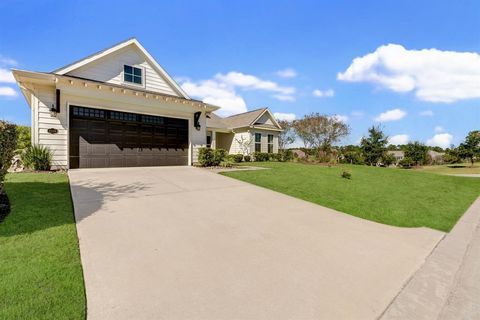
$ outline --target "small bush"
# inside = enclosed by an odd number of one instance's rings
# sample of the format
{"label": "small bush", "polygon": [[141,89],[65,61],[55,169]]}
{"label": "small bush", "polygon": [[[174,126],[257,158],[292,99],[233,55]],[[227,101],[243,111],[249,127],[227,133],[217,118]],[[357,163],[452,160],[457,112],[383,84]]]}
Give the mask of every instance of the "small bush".
{"label": "small bush", "polygon": [[403,158],[405,159],[400,160],[398,164],[401,168],[408,169],[412,168],[414,164],[414,161],[411,159],[407,157]]}
{"label": "small bush", "polygon": [[22,150],[31,146],[31,128],[28,126],[17,125],[16,127],[17,137],[16,149],[18,150]]}
{"label": "small bush", "polygon": [[341,175],[342,178],[347,179],[351,179],[351,173],[347,171],[343,171]]}
{"label": "small bush", "polygon": [[269,154],[267,153],[258,152],[254,152],[253,156],[255,161],[261,162],[268,161],[269,159]]}
{"label": "small bush", "polygon": [[243,158],[243,155],[241,154],[234,154],[233,153],[232,158],[235,163],[239,163],[242,162]]}
{"label": "small bush", "polygon": [[227,157],[226,159],[225,157],[225,160],[219,163],[219,166],[226,168],[228,168],[232,167],[234,163],[231,159],[232,158]]}
{"label": "small bush", "polygon": [[292,161],[294,157],[294,155],[292,151],[293,150],[283,150],[281,154],[282,154],[283,160],[284,161]]}
{"label": "small bush", "polygon": [[213,151],[213,161],[212,165],[214,166],[218,166],[220,163],[220,162],[224,161],[225,158],[228,154],[226,150],[222,149],[216,149],[214,150]]}
{"label": "small bush", "polygon": [[2,193],[3,185],[4,178],[7,171],[11,164],[11,161],[13,157],[17,142],[17,135],[16,126],[8,122],[2,121],[0,119],[0,193]]}
{"label": "small bush", "polygon": [[246,162],[250,162],[251,160],[251,156],[249,155],[245,155],[244,158],[245,163]]}
{"label": "small bush", "polygon": [[210,148],[199,148],[198,159],[198,163],[202,166],[204,167],[217,166],[223,161],[224,161],[227,155],[227,154],[226,150],[222,149],[216,149],[214,150]]}
{"label": "small bush", "polygon": [[201,166],[205,167],[212,166],[213,160],[213,151],[212,149],[203,147],[204,148],[199,148],[198,153],[198,162]]}
{"label": "small bush", "polygon": [[271,154],[271,158],[269,159],[273,160],[272,159],[276,161],[282,162],[283,160],[283,155],[281,153],[277,153],[275,154]]}
{"label": "small bush", "polygon": [[40,145],[32,145],[24,150],[21,156],[21,159],[25,166],[28,168],[41,171],[47,171],[51,169],[52,155],[51,151],[47,147]]}

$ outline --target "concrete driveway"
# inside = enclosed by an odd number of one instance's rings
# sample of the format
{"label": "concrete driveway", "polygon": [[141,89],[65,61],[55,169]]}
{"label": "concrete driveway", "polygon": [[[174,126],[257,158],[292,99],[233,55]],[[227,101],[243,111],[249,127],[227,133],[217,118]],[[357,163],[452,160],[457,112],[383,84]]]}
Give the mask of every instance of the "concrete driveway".
{"label": "concrete driveway", "polygon": [[88,319],[375,319],[380,315],[406,282],[421,265],[444,233],[424,228],[413,229],[397,228],[371,222],[197,168],[189,167],[161,167],[157,168],[137,168],[73,170],[69,172],[86,284]]}

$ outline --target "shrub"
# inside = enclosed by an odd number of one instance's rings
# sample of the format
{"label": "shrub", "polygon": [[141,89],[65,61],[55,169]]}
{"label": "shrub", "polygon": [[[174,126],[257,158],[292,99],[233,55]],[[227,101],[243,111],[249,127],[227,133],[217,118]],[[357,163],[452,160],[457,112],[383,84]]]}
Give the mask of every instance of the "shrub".
{"label": "shrub", "polygon": [[47,147],[39,145],[32,145],[25,149],[21,156],[22,161],[26,167],[32,169],[42,171],[47,171],[51,169],[52,153]]}
{"label": "shrub", "polygon": [[284,161],[283,160],[283,155],[281,153],[277,153],[275,154],[271,154],[271,158],[269,158],[280,162]]}
{"label": "shrub", "polygon": [[396,159],[394,155],[389,153],[387,153],[383,156],[382,161],[383,165],[387,166],[387,167],[392,165],[396,163]]}
{"label": "shrub", "polygon": [[236,154],[232,155],[232,158],[235,163],[239,163],[242,162],[243,158],[243,154]]}
{"label": "shrub", "polygon": [[226,157],[225,160],[219,163],[219,166],[226,168],[229,168],[233,166],[234,162],[233,160],[232,162],[232,157]]}
{"label": "shrub", "polygon": [[214,150],[210,148],[199,148],[198,158],[198,162],[201,166],[206,167],[213,166],[217,166],[226,158],[227,154],[226,150],[222,149],[214,149]]}
{"label": "shrub", "polygon": [[7,171],[11,164],[12,157],[13,157],[17,142],[17,134],[15,125],[4,121],[0,121],[0,193],[2,193],[3,185],[4,178]]}
{"label": "shrub", "polygon": [[292,151],[293,150],[283,150],[282,153],[283,161],[292,161],[294,157],[294,155]]}
{"label": "shrub", "polygon": [[217,149],[213,150],[213,161],[212,165],[215,166],[219,165],[225,158],[228,154],[226,150],[222,149]]}
{"label": "shrub", "polygon": [[267,153],[258,152],[254,152],[253,156],[255,161],[263,162],[264,161],[268,161],[269,159],[269,154]]}
{"label": "shrub", "polygon": [[412,168],[413,164],[414,166],[414,161],[411,159],[407,157],[403,158],[405,159],[400,160],[398,164],[401,168],[408,169]]}
{"label": "shrub", "polygon": [[16,128],[17,138],[16,149],[18,150],[22,150],[29,147],[31,144],[31,128],[28,126],[17,125]]}
{"label": "shrub", "polygon": [[244,158],[245,163],[246,162],[250,162],[251,160],[251,156],[249,155],[245,155]]}
{"label": "shrub", "polygon": [[342,178],[347,179],[351,179],[351,173],[347,171],[343,171],[341,175]]}
{"label": "shrub", "polygon": [[199,148],[198,153],[198,162],[201,166],[205,167],[212,166],[213,160],[213,150],[209,148],[201,147],[203,148]]}

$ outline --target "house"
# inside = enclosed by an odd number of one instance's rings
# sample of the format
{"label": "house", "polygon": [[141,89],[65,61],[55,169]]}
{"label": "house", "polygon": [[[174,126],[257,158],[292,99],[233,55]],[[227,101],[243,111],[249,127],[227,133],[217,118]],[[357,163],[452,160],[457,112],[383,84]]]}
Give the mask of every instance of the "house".
{"label": "house", "polygon": [[207,126],[207,146],[213,148],[219,148],[227,150],[231,154],[250,154],[254,152],[274,153],[278,153],[278,133],[283,131],[267,107],[255,110],[223,118],[213,113],[207,114],[206,124]]}
{"label": "house", "polygon": [[253,137],[251,151],[257,150],[277,152],[278,148],[278,133],[282,130],[268,109],[261,109],[225,118],[218,117],[215,113],[220,107],[192,99],[155,60],[136,39],[132,38],[51,72],[38,72],[15,69],[11,71],[31,109],[32,125],[32,143],[47,146],[53,153],[53,169],[177,165],[191,165],[197,161],[198,149],[207,146],[226,148],[231,154],[241,152],[237,142],[240,137]]}
{"label": "house", "polygon": [[395,157],[395,164],[397,164],[402,160],[404,159],[404,151],[392,150],[394,151],[387,151],[387,154],[392,155]]}

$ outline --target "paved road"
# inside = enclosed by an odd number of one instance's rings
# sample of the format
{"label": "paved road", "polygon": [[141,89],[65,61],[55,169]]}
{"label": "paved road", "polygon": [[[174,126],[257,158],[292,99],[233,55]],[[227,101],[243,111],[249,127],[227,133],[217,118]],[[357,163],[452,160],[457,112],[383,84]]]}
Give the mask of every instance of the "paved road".
{"label": "paved road", "polygon": [[189,167],[165,167],[161,168],[84,169],[69,171],[85,278],[89,319],[374,319],[380,315],[442,237],[443,233],[424,228],[412,229],[391,227],[371,222],[197,168]]}

